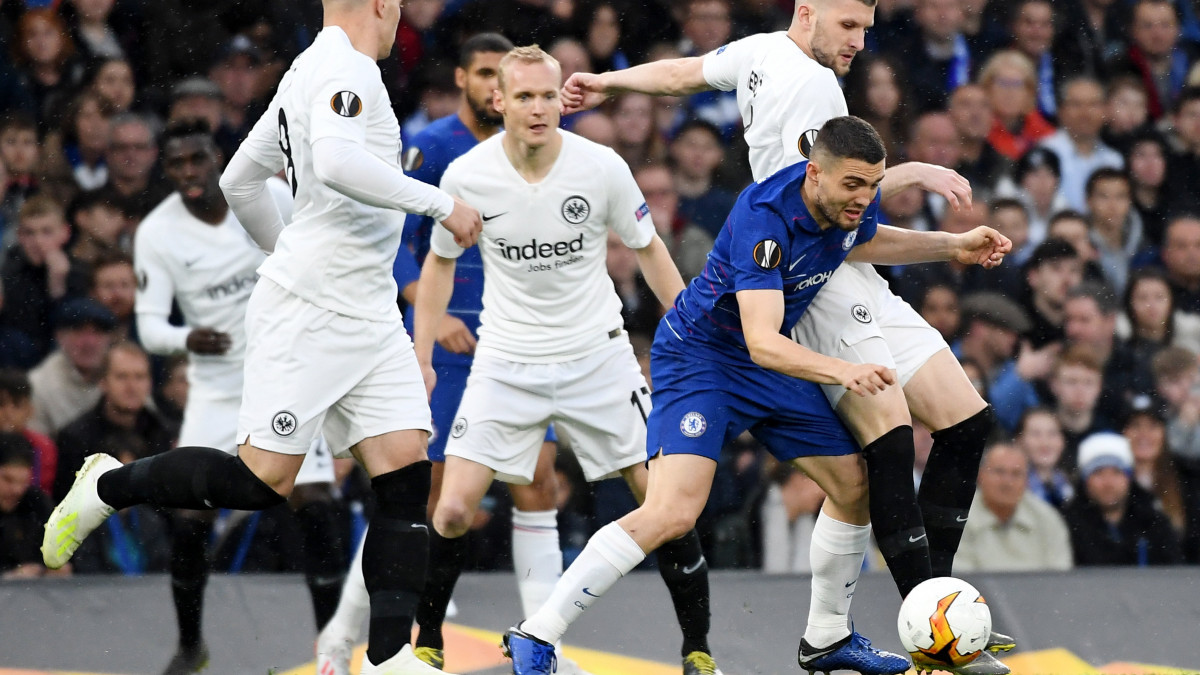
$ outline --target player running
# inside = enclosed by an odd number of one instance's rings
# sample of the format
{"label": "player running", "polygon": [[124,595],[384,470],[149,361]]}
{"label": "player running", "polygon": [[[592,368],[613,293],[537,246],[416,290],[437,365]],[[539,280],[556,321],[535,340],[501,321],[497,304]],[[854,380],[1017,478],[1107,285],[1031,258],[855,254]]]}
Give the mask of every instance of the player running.
{"label": "player running", "polygon": [[[512,50],[501,62],[495,106],[504,116],[506,132],[483,142],[451,164],[441,181],[444,190],[483,206],[484,227],[479,247],[486,274],[477,352],[446,448],[446,470],[433,524],[447,538],[462,537],[493,478],[521,485],[533,478],[541,437],[550,422],[569,440],[589,481],[621,473],[640,501],[645,489],[645,415],[649,410],[649,390],[623,329],[619,302],[604,266],[609,228],[635,251],[648,282],[663,305],[669,305],[683,288],[682,279],[653,228],[649,211],[628,167],[613,151],[558,129],[561,71],[556,60],[534,46]],[[709,620],[707,568],[695,531],[660,551],[660,570],[668,584],[685,634],[683,670],[690,675],[719,673],[706,645]],[[418,288],[415,345],[431,389],[437,376],[431,364],[435,332],[453,289],[457,259],[465,253],[441,227],[434,229]],[[555,581],[561,573],[561,555],[544,561]]]}

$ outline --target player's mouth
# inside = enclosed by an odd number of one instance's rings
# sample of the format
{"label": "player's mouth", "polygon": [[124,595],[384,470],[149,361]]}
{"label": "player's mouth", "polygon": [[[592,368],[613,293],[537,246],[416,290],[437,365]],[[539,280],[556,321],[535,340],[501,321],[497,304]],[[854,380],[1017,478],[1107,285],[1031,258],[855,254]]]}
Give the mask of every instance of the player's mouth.
{"label": "player's mouth", "polygon": [[854,209],[846,209],[842,212],[850,219],[851,222],[855,222],[859,220],[863,214],[864,210]]}
{"label": "player's mouth", "polygon": [[850,65],[855,57],[857,52],[850,52],[846,53],[839,54],[839,58],[845,65]]}
{"label": "player's mouth", "polygon": [[536,123],[529,126],[529,129],[533,132],[537,134],[543,133],[548,129],[548,125],[544,123]]}
{"label": "player's mouth", "polygon": [[196,200],[205,196],[206,190],[204,186],[196,185],[185,187],[182,192],[184,197],[190,200]]}

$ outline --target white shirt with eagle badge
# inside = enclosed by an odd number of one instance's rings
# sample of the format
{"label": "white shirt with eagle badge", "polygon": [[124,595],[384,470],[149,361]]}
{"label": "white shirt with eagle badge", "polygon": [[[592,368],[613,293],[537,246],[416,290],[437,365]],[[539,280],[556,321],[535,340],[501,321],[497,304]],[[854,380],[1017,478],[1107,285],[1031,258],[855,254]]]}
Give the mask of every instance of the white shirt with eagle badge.
{"label": "white shirt with eagle badge", "polygon": [[[565,131],[560,155],[543,181],[531,184],[518,174],[503,150],[503,132],[483,142],[450,164],[441,181],[442,189],[478,207],[484,222],[478,243],[484,266],[485,280],[477,356],[488,353],[518,363],[552,363],[581,358],[609,344],[611,331],[622,328],[621,303],[606,269],[607,235],[611,228],[630,249],[648,247],[656,232],[646,204],[627,164],[612,150]],[[438,224],[431,236],[431,251],[444,258],[458,258],[462,252],[450,232]]]}

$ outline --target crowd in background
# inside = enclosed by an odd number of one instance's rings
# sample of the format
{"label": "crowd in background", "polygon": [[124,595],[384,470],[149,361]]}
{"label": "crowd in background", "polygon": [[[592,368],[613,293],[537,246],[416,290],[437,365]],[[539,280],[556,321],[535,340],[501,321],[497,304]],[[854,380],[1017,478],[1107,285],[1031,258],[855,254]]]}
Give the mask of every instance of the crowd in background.
{"label": "crowd in background", "polygon": [[[1013,252],[997,271],[944,263],[882,269],[894,289],[942,333],[1000,420],[980,471],[979,490],[957,563],[964,570],[1200,563],[1200,60],[1200,0],[879,0],[874,27],[844,84],[849,111],[873,123],[887,143],[890,164],[916,160],[954,168],[973,183],[974,203],[959,209],[915,189],[887,196],[881,208],[895,227],[956,232],[988,224],[1013,239]],[[186,354],[151,358],[139,345],[133,312],[138,277],[130,246],[139,221],[170,192],[159,162],[157,136],[168,122],[203,118],[228,158],[264,109],[285,68],[321,28],[320,0],[1,0],[0,19],[0,571],[7,576],[40,576],[41,525],[87,453],[104,451],[127,460],[171,449],[187,394]],[[516,44],[541,43],[571,72],[621,69],[645,61],[707,53],[740,36],[787,28],[794,0],[406,0],[394,50],[380,65],[405,138],[458,108],[454,58],[463,39],[482,30],[501,30]],[[735,94],[708,92],[682,98],[621,94],[595,111],[564,118],[564,127],[616,150],[631,166],[656,226],[687,281],[697,275],[740,189],[751,181]],[[806,476],[774,461],[747,434],[725,449],[700,529],[710,566],[806,572],[809,531],[824,495]],[[169,522],[153,509],[137,507],[113,516],[77,555],[69,571],[136,574],[167,569]],[[223,512],[215,532],[215,568],[230,571],[296,571],[300,534],[285,507],[260,514]],[[565,447],[559,459],[561,539],[568,563],[595,530],[634,506],[622,483],[586,484]],[[610,239],[608,266],[633,343],[644,362],[661,311],[629,250]],[[473,568],[508,567],[509,503],[499,486],[489,494],[471,535]],[[369,500],[361,475],[349,463],[338,468],[344,525],[351,536],[360,532]],[[917,482],[933,438],[917,423]]]}

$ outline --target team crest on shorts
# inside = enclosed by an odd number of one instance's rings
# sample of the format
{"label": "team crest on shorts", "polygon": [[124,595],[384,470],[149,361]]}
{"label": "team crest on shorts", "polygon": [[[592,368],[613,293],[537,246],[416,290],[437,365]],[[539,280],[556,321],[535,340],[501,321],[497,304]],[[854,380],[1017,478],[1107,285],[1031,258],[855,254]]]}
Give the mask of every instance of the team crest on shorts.
{"label": "team crest on shorts", "polygon": [[707,423],[705,418],[701,413],[695,412],[688,412],[682,418],[680,424],[680,430],[686,437],[695,438],[704,434],[707,428]]}
{"label": "team crest on shorts", "polygon": [[453,423],[451,429],[451,434],[452,438],[461,438],[466,432],[468,428],[468,424],[465,417],[458,417]]}
{"label": "team crest on shorts", "polygon": [[765,270],[772,270],[779,266],[781,259],[781,249],[779,243],[772,239],[764,239],[756,244],[753,250],[752,255],[755,263],[761,268]]}
{"label": "team crest on shorts", "polygon": [[581,224],[590,215],[590,203],[582,196],[578,195],[574,195],[567,198],[563,203],[561,210],[562,215],[567,221],[573,225]]}
{"label": "team crest on shorts", "polygon": [[861,304],[857,304],[852,307],[851,312],[852,316],[858,321],[865,324],[870,323],[872,319],[871,315],[867,307]]}
{"label": "team crest on shorts", "polygon": [[811,150],[816,140],[818,133],[818,129],[810,129],[803,133],[798,140],[797,146],[800,153],[805,159],[809,159]]}
{"label": "team crest on shorts", "polygon": [[293,413],[289,411],[280,411],[275,414],[272,419],[272,428],[275,433],[283,438],[292,435],[297,427],[297,421]]}
{"label": "team crest on shorts", "polygon": [[842,246],[843,250],[848,251],[853,247],[856,240],[857,234],[857,230],[854,230],[847,233],[843,241]]}

